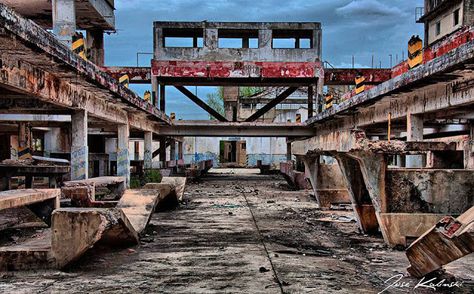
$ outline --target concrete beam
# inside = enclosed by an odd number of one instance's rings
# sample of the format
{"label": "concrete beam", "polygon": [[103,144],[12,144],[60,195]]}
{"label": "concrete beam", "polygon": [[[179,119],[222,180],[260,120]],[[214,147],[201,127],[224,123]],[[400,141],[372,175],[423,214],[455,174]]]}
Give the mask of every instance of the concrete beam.
{"label": "concrete beam", "polygon": [[292,142],[292,151],[296,155],[331,154],[336,152],[345,153],[353,151],[370,151],[375,153],[394,154],[418,154],[430,151],[456,151],[456,143],[447,141],[445,142],[436,142],[426,141],[422,142],[416,141],[407,141],[391,140],[390,142],[382,140],[371,140],[367,139],[365,133],[359,130],[349,130],[345,131],[338,131],[331,133],[322,135],[318,135],[309,139]]}
{"label": "concrete beam", "polygon": [[[417,114],[455,107],[474,102],[474,97],[472,87],[472,72],[469,68],[469,64],[474,64],[474,41],[470,41],[446,54],[432,60],[408,72],[387,81],[369,90],[355,96],[343,102],[336,107],[331,108],[306,121],[310,125],[320,123],[329,118],[337,118],[337,125],[341,126],[341,123],[361,126],[381,122],[387,122],[388,113],[392,112],[392,119],[398,119],[406,116],[408,109],[413,114]],[[344,116],[362,107],[366,109],[356,112],[357,116],[348,118]],[[375,104],[375,107],[365,107],[369,104]],[[385,101],[378,101],[384,99]]]}
{"label": "concrete beam", "polygon": [[[73,0],[75,7],[75,15],[74,22],[76,23],[77,29],[83,30],[96,29],[111,31],[115,30],[114,0]],[[49,29],[53,28],[54,22],[54,5],[52,5],[52,0],[0,0],[0,3],[3,3],[15,10],[16,12],[25,17],[32,20],[45,29]]]}
{"label": "concrete beam", "polygon": [[355,85],[355,78],[360,72],[365,78],[365,84],[379,84],[388,80],[391,78],[391,74],[392,72],[390,68],[376,69],[378,68],[324,68],[324,85]]}
{"label": "concrete beam", "polygon": [[12,208],[19,207],[49,200],[54,200],[55,204],[55,208],[59,208],[60,190],[58,189],[23,189],[21,190],[13,190],[0,192],[0,210]]}
{"label": "concrete beam", "polygon": [[176,121],[172,127],[163,126],[159,127],[157,133],[164,136],[212,137],[227,136],[252,137],[310,137],[315,135],[314,129],[301,124],[291,123],[258,123],[254,122],[248,123],[227,122],[197,121]]}
{"label": "concrete beam", "polygon": [[[0,87],[5,87],[18,93],[22,93],[51,104],[66,108],[86,108],[90,114],[106,120],[120,122],[129,113],[135,116],[148,117],[157,122],[170,123],[169,118],[163,113],[128,89],[122,86],[114,79],[92,63],[84,60],[75,54],[71,54],[70,48],[56,40],[53,36],[32,22],[21,17],[5,6],[0,3],[0,26],[3,30],[0,39],[1,68]],[[22,52],[22,54],[14,54],[14,52]],[[74,77],[74,83],[70,82]]]}

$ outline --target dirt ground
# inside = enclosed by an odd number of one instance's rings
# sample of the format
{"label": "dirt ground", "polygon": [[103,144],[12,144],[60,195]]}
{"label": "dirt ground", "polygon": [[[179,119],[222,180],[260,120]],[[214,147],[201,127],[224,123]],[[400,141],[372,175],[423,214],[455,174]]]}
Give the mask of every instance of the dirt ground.
{"label": "dirt ground", "polygon": [[274,175],[258,175],[248,171],[241,173],[236,170],[221,171],[207,176],[198,183],[189,184],[186,189],[185,201],[177,210],[155,213],[140,246],[132,248],[114,249],[96,248],[89,253],[75,266],[66,272],[53,270],[0,273],[0,293],[219,293],[379,293],[400,277],[401,281],[383,293],[474,293],[474,256],[469,256],[448,266],[447,271],[456,278],[459,285],[452,288],[440,287],[436,291],[422,287],[414,290],[419,280],[405,276],[408,262],[403,251],[393,250],[385,246],[380,236],[366,236],[359,234],[350,211],[320,211],[308,191],[289,191],[282,177]]}

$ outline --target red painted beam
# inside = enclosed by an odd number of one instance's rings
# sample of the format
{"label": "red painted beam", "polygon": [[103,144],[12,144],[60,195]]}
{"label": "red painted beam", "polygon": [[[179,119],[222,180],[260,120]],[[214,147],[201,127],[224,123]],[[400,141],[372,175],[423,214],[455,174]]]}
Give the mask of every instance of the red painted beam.
{"label": "red painted beam", "polygon": [[391,69],[375,69],[371,68],[355,69],[331,68],[326,68],[324,71],[325,85],[355,85],[355,78],[358,73],[362,73],[364,75],[366,84],[379,84],[391,78]]}
{"label": "red painted beam", "polygon": [[126,67],[115,66],[111,67],[103,67],[102,69],[114,78],[118,80],[122,75],[127,74],[129,77],[130,83],[141,84],[151,84],[151,71],[150,67]]}
{"label": "red painted beam", "polygon": [[323,70],[320,62],[236,62],[216,61],[212,62],[202,61],[164,61],[152,60],[152,76],[168,78],[206,78],[210,79],[215,78],[223,79],[242,78],[270,78],[274,79],[279,78],[285,79],[298,78],[317,78],[323,76]]}

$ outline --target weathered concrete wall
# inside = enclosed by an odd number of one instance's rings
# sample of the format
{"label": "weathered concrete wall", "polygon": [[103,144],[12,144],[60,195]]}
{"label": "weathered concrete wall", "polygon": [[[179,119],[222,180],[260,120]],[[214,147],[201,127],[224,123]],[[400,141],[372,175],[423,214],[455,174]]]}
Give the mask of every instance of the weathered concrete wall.
{"label": "weathered concrete wall", "polygon": [[404,169],[389,169],[387,172],[386,182],[387,192],[387,208],[388,212],[397,213],[429,213],[452,214],[460,214],[474,205],[474,172],[469,170],[438,170]]}

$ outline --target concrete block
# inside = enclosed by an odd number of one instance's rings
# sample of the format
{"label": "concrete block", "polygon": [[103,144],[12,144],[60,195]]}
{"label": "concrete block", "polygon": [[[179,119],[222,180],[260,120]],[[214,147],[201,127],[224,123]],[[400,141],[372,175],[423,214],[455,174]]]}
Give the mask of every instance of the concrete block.
{"label": "concrete block", "polygon": [[381,223],[380,228],[385,231],[385,236],[387,236],[387,242],[389,246],[393,247],[397,245],[408,246],[410,239],[414,240],[422,235],[440,220],[445,216],[441,214],[421,213],[379,213]]}
{"label": "concrete block", "polygon": [[332,206],[330,205],[339,204],[350,204],[351,202],[349,194],[347,190],[348,189],[317,189],[317,195],[319,199],[319,204],[321,209],[328,209]]}
{"label": "concrete block", "polygon": [[61,188],[61,193],[63,198],[71,199],[71,205],[74,207],[87,207],[108,208],[115,207],[118,202],[116,201],[95,201],[95,185],[91,183],[83,183],[83,185],[69,186],[65,186]]}
{"label": "concrete block", "polygon": [[56,210],[53,214],[52,227],[52,251],[57,267],[62,268],[66,267],[78,259],[88,250],[100,241],[106,244],[122,246],[128,244],[133,244],[138,242],[138,235],[132,225],[124,214],[121,209],[81,208],[65,208]]}
{"label": "concrete block", "polygon": [[161,183],[166,184],[170,184],[173,188],[174,189],[176,194],[179,201],[182,201],[184,194],[186,183],[186,177],[163,177]]}
{"label": "concrete block", "polygon": [[59,206],[60,189],[21,189],[17,190],[12,190],[0,192],[0,210],[22,206],[28,205],[53,199],[55,202],[55,207],[58,208]]}
{"label": "concrete block", "polygon": [[406,254],[411,266],[407,269],[410,274],[416,277],[420,278],[430,273],[439,269],[444,265],[474,252],[474,206],[456,219],[449,216],[444,217],[434,226],[419,238],[407,249]]}
{"label": "concrete block", "polygon": [[124,194],[117,205],[117,208],[122,210],[123,213],[129,221],[135,232],[139,235],[143,232],[148,224],[155,209],[159,201],[163,196],[161,196],[161,190],[155,189],[142,189],[138,190],[126,190]]}
{"label": "concrete block", "polygon": [[176,189],[174,183],[173,184],[165,183],[148,183],[142,188],[145,189],[158,190],[159,192],[159,198],[156,210],[167,210],[165,209],[176,207],[178,204],[178,197],[176,191]]}

